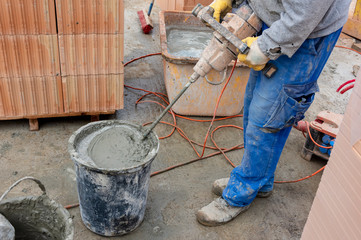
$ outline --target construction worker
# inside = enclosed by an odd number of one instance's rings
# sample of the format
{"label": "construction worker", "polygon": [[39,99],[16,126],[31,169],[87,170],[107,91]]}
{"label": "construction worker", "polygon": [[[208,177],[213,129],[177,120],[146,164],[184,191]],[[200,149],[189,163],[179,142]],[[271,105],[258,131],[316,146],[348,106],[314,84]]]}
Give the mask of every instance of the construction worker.
{"label": "construction worker", "polygon": [[[251,0],[246,1],[216,0],[210,5],[215,11],[214,16],[218,21],[234,7],[239,7],[240,4],[249,4],[264,24],[263,30],[259,37],[250,37],[243,40],[251,48],[247,55],[239,54],[238,59],[252,68],[245,93],[243,118],[244,134],[244,145],[245,149],[241,164],[232,171],[229,178],[216,180],[213,185],[213,192],[221,196],[197,212],[197,219],[202,225],[213,226],[220,225],[228,222],[249,208],[253,200],[257,197],[269,197],[273,190],[274,174],[280,156],[293,125],[304,118],[304,114],[313,101],[314,95],[318,90],[317,80],[331,53],[341,32],[342,26],[346,23],[348,16],[348,11],[351,0]],[[279,69],[274,76],[268,78],[260,71],[269,60]]]}

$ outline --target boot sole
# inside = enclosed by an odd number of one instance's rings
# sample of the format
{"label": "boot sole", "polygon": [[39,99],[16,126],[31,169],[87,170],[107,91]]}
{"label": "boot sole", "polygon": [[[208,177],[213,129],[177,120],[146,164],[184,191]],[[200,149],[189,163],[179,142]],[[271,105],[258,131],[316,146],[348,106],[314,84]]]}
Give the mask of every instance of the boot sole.
{"label": "boot sole", "polygon": [[[269,192],[262,192],[257,194],[256,197],[259,198],[267,198],[271,196],[273,191],[273,190]],[[212,189],[212,191],[215,195],[220,196],[222,196],[222,193],[219,192]]]}
{"label": "boot sole", "polygon": [[249,204],[248,208],[245,209],[238,214],[230,220],[226,222],[216,223],[218,222],[205,222],[199,219],[198,216],[196,218],[199,223],[205,226],[210,227],[215,227],[220,226],[226,224],[230,222],[236,218],[243,213],[247,211],[250,207],[250,206]]}

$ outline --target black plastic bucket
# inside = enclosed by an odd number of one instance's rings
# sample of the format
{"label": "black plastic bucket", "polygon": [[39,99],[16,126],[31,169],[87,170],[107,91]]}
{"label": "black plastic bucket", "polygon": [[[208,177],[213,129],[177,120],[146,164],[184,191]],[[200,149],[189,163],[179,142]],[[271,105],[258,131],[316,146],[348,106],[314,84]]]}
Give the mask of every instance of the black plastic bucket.
{"label": "black plastic bucket", "polygon": [[[15,229],[15,240],[47,240],[51,239],[58,240],[73,240],[74,233],[73,222],[71,217],[67,210],[61,205],[48,197],[44,186],[40,181],[32,177],[24,177],[13,184],[0,198],[0,212],[11,224]],[[40,196],[29,196],[3,200],[9,191],[24,180],[32,180],[36,182],[44,193]]]}
{"label": "black plastic bucket", "polygon": [[146,140],[150,145],[149,151],[139,164],[134,164],[134,166],[122,168],[104,168],[97,166],[88,154],[88,149],[84,153],[84,149],[100,134],[105,131],[110,131],[118,127],[125,127],[139,137],[142,137],[143,127],[123,121],[114,120],[96,122],[85,125],[76,131],[69,140],[68,150],[75,165],[81,216],[82,220],[86,227],[95,233],[105,236],[113,236],[122,235],[130,232],[137,228],[143,221],[146,205],[150,175],[150,167],[158,151],[159,145],[158,137],[152,131]]}

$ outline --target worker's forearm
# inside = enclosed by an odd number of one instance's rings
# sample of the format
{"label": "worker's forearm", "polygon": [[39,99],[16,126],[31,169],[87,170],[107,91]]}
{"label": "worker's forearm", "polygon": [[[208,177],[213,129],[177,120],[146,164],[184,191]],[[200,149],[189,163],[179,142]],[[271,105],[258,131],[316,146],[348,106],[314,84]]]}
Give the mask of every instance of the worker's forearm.
{"label": "worker's forearm", "polygon": [[282,2],[284,10],[280,15],[280,19],[272,23],[271,27],[262,32],[264,33],[259,38],[258,43],[261,50],[271,59],[275,59],[282,55],[286,55],[291,57],[308,37],[321,21],[331,6],[336,1],[332,0],[321,0],[323,1],[305,0],[301,1],[297,0],[283,0]]}

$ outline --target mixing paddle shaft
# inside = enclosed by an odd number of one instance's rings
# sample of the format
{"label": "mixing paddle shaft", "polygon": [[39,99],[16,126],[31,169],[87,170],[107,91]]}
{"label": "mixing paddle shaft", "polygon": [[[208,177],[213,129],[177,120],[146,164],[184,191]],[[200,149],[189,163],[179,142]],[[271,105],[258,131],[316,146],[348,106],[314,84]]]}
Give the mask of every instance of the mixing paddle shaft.
{"label": "mixing paddle shaft", "polygon": [[151,125],[143,135],[143,138],[144,140],[155,127],[160,121],[163,117],[171,108],[178,100],[184,93],[189,87],[189,86],[197,80],[201,76],[195,72],[194,72],[191,77],[191,78],[186,84],[183,88],[178,94],[170,103],[158,117]]}

